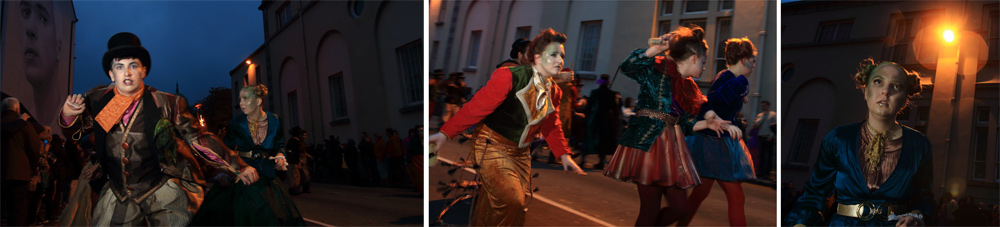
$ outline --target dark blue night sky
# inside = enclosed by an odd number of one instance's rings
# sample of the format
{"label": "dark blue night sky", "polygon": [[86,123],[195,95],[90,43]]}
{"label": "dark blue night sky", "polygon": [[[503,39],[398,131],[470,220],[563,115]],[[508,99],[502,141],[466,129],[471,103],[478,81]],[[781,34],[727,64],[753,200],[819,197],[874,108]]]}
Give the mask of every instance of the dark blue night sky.
{"label": "dark blue night sky", "polygon": [[109,38],[119,32],[130,32],[136,34],[151,56],[152,66],[145,80],[146,84],[170,93],[175,93],[175,83],[179,83],[180,93],[186,96],[191,105],[206,97],[210,87],[231,87],[229,72],[264,42],[262,12],[257,9],[261,1],[222,1],[212,2],[190,1],[150,1],[130,2],[108,1],[73,1],[78,21],[76,26],[73,94],[81,94],[98,85],[111,83],[100,65]]}

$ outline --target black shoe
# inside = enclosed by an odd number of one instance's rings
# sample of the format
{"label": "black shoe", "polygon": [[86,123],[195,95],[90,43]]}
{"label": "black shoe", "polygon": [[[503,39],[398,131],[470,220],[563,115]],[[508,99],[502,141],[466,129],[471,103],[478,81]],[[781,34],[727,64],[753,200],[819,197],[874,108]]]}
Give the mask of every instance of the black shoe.
{"label": "black shoe", "polygon": [[593,168],[599,170],[603,170],[604,168],[604,163],[602,162],[594,165],[593,164]]}

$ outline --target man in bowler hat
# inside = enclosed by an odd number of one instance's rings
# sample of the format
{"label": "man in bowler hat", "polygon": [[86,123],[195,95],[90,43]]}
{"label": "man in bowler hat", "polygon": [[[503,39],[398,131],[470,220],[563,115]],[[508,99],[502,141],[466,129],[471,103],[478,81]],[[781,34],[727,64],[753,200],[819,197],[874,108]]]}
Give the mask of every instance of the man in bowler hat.
{"label": "man in bowler hat", "polygon": [[99,194],[90,225],[115,225],[186,226],[202,201],[206,175],[217,181],[230,181],[234,178],[247,184],[255,182],[258,178],[256,170],[244,163],[214,135],[204,130],[187,109],[188,103],[184,97],[167,93],[146,85],[142,80],[147,76],[152,64],[149,52],[142,46],[138,37],[132,33],[122,32],[111,37],[101,63],[113,85],[83,94],[70,95],[62,106],[59,125],[70,139],[77,140],[92,132],[97,153],[95,169],[84,170],[89,176],[91,189]]}

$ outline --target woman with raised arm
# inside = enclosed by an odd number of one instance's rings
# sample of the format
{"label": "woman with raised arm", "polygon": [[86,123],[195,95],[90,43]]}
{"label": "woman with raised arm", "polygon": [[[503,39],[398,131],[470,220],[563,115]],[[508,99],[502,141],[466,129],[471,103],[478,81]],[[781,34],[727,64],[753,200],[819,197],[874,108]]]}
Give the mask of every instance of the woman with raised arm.
{"label": "woman with raised arm", "polygon": [[[693,113],[699,113],[699,107],[706,99],[692,78],[698,78],[704,70],[708,46],[704,39],[704,29],[694,25],[690,28],[685,26],[659,37],[663,42],[655,44],[648,48],[633,51],[620,66],[621,72],[640,85],[636,115],[631,117],[617,149],[603,175],[637,185],[640,201],[639,213],[635,226],[669,225],[686,216],[690,211],[685,190],[701,183],[683,136],[702,129],[720,130],[730,122],[720,120],[711,112],[700,122]],[[671,206],[661,209],[660,205],[664,196]]]}

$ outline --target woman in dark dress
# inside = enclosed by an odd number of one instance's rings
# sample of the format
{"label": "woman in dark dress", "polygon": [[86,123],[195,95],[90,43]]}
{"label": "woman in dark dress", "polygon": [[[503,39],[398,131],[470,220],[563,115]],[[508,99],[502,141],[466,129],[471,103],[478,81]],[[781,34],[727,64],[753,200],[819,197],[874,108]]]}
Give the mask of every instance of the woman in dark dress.
{"label": "woman in dark dress", "polygon": [[[934,203],[932,189],[933,176],[931,146],[926,136],[917,131],[899,124],[896,120],[897,115],[907,103],[909,98],[921,91],[919,76],[892,62],[875,63],[870,58],[861,62],[859,72],[854,75],[855,83],[863,90],[868,111],[866,121],[839,126],[827,134],[822,142],[819,155],[811,176],[793,209],[784,221],[784,225],[817,225],[824,224],[823,216],[828,216],[829,226],[923,226],[933,215]],[[826,209],[826,199],[835,194],[837,206]]]}
{"label": "woman in dark dress", "polygon": [[191,226],[213,225],[234,226],[264,225],[275,226],[304,225],[304,221],[284,185],[276,176],[276,170],[286,170],[287,162],[283,152],[284,139],[277,115],[262,111],[262,103],[267,94],[267,88],[263,85],[243,87],[240,92],[240,107],[244,114],[237,116],[230,121],[225,139],[225,144],[237,152],[244,162],[257,169],[260,179],[255,183],[248,185],[241,182],[233,182],[222,175],[214,179],[217,183],[209,190],[202,205],[193,220]]}
{"label": "woman in dark dress", "polygon": [[[701,116],[712,110],[720,118],[734,123],[726,127],[726,131],[720,134],[710,130],[703,130],[686,137],[694,162],[703,183],[693,189],[689,197],[692,204],[692,210],[696,211],[702,202],[706,199],[713,187],[714,182],[718,184],[726,195],[728,207],[728,218],[731,226],[746,226],[746,219],[744,209],[745,199],[741,182],[755,179],[754,167],[750,157],[749,151],[742,138],[742,131],[739,127],[744,125],[744,121],[737,117],[742,108],[749,90],[749,83],[746,76],[752,74],[756,61],[756,50],[752,42],[745,37],[726,40],[724,51],[727,69],[720,71],[713,80],[707,96],[707,101],[701,105]],[[688,224],[694,216],[694,211],[678,224],[683,226]]]}

